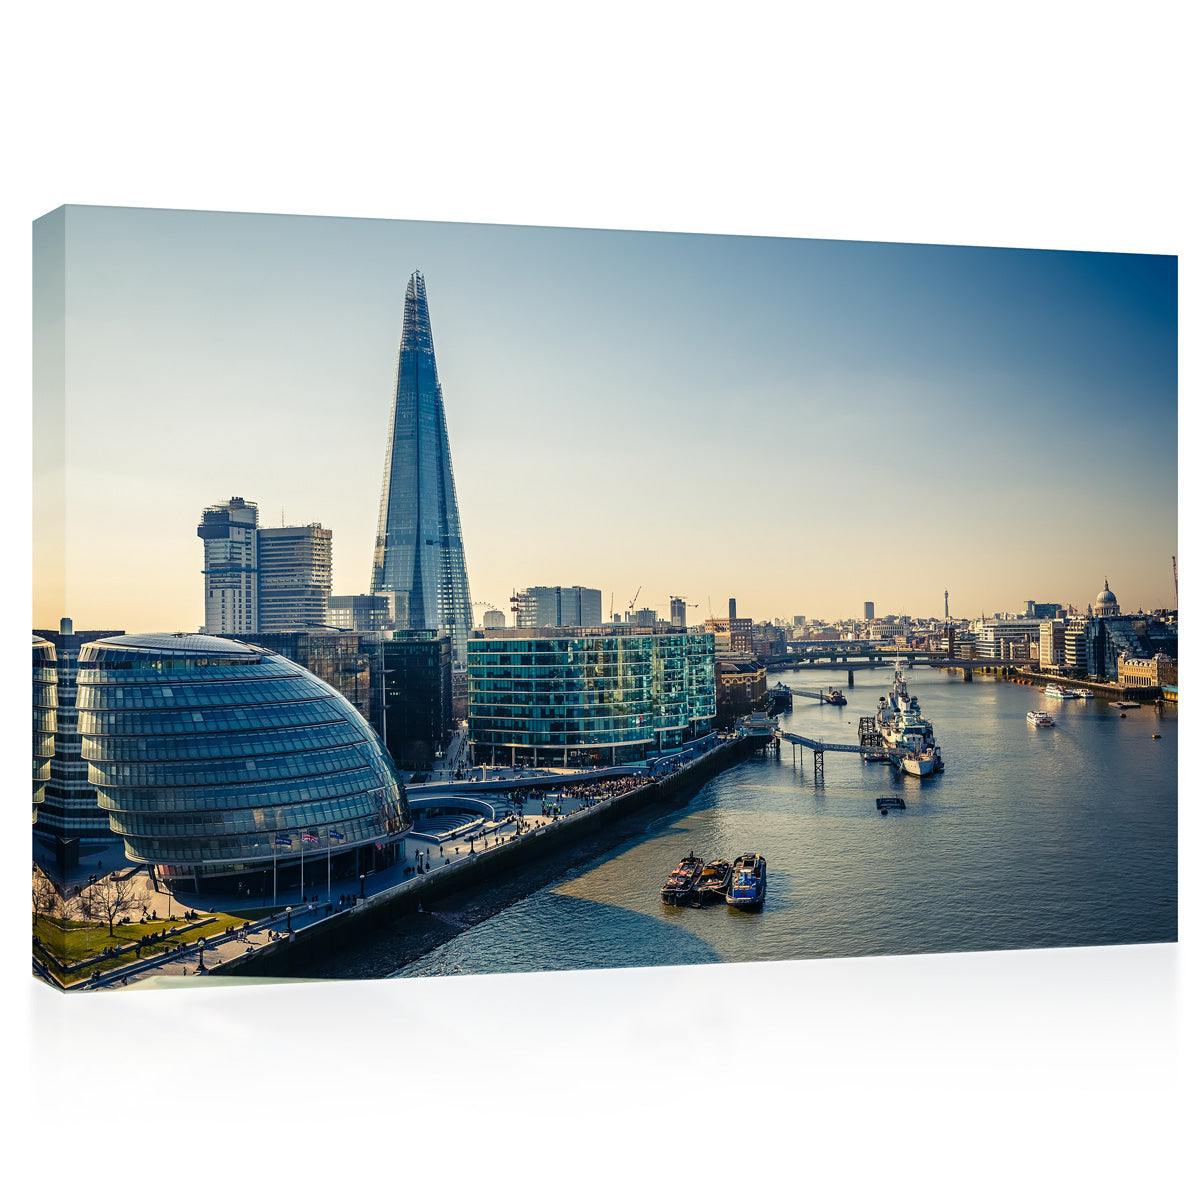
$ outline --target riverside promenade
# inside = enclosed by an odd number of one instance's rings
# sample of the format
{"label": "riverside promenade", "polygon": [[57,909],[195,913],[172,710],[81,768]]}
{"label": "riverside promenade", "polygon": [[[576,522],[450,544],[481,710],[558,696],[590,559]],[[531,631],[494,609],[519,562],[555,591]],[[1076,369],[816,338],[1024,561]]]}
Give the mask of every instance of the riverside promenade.
{"label": "riverside promenade", "polygon": [[[261,898],[218,894],[180,898],[154,888],[144,867],[130,869],[146,904],[163,915],[169,903],[173,914],[190,908],[202,919],[209,913],[253,913],[245,925],[189,945],[114,968],[98,978],[69,985],[69,991],[132,986],[170,986],[202,976],[304,977],[295,967],[377,923],[424,910],[437,898],[503,879],[509,892],[521,894],[526,868],[602,828],[607,821],[699,785],[749,753],[756,741],[751,737],[718,738],[713,748],[686,761],[666,761],[615,778],[565,778],[558,772],[489,771],[487,780],[516,788],[556,788],[555,813],[543,815],[534,799],[523,813],[518,811],[474,824],[469,834],[438,837],[410,830],[403,840],[403,857],[395,865],[356,880],[327,880],[323,855],[313,854],[306,887],[279,888],[276,911],[262,916]],[[535,871],[525,892],[542,885]],[[451,783],[452,770],[445,771],[444,783]]]}

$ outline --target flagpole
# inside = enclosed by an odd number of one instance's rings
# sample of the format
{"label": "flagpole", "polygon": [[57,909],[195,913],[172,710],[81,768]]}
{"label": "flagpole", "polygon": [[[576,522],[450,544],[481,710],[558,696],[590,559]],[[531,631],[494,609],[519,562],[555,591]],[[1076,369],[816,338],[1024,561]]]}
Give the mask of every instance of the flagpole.
{"label": "flagpole", "polygon": [[301,858],[300,883],[302,894],[304,894],[304,856],[305,852],[304,848],[306,843],[304,834],[302,832],[301,837]]}
{"label": "flagpole", "polygon": [[273,848],[273,907],[277,907],[277,842],[273,840],[272,846]]}
{"label": "flagpole", "polygon": [[327,831],[326,835],[327,841],[327,891],[326,902],[328,903],[331,899],[331,841]]}

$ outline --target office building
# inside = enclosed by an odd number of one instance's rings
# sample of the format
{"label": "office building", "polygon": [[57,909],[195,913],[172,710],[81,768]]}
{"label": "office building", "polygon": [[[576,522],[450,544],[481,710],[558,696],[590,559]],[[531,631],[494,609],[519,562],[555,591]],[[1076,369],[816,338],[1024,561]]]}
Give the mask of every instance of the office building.
{"label": "office building", "polygon": [[257,532],[258,585],[258,617],[255,632],[284,630],[306,625],[323,626],[328,623],[328,603],[331,592],[332,572],[332,532],[317,523],[304,526],[288,526],[280,528],[260,528]]}
{"label": "office building", "polygon": [[330,596],[328,603],[328,624],[333,627],[359,632],[376,632],[388,629],[392,626],[389,601],[386,596],[360,595]]}
{"label": "office building", "polygon": [[38,808],[43,801],[55,751],[56,710],[58,705],[56,656],[53,644],[43,637],[34,634],[32,641],[32,820],[36,825]]}
{"label": "office building", "polygon": [[249,633],[255,629],[258,621],[257,505],[235,496],[230,501],[205,507],[196,533],[204,542],[204,628],[208,633],[220,635]]}
{"label": "office building", "polygon": [[[875,617],[875,606],[873,602],[868,601],[864,603],[864,621],[872,621]],[[798,624],[803,623],[803,618],[796,618]]]}
{"label": "office building", "polygon": [[205,633],[216,636],[240,635],[266,630],[281,630],[307,624],[326,625],[332,577],[332,532],[318,524],[272,528],[259,528],[257,504],[236,496],[204,509],[197,532],[204,545],[204,578]]}
{"label": "office building", "polygon": [[76,863],[80,847],[108,843],[115,840],[106,815],[99,807],[96,789],[90,781],[87,765],[81,756],[81,742],[76,701],[76,676],[81,647],[97,638],[118,635],[123,631],[74,631],[72,618],[62,618],[58,631],[43,629],[33,632],[54,646],[55,656],[57,710],[55,714],[54,752],[34,833],[52,846],[60,869],[65,870]]}
{"label": "office building", "polygon": [[483,613],[482,620],[482,628],[487,629],[501,629],[506,627],[507,623],[505,615],[502,611],[494,609],[489,609]]}
{"label": "office building", "polygon": [[366,720],[379,730],[381,698],[379,692],[378,660],[381,635],[377,633],[362,634],[341,629],[307,627],[301,629],[260,632],[254,635],[254,643],[299,665],[338,691]]}
{"label": "office building", "polygon": [[1050,620],[1042,620],[1039,627],[1039,643],[1038,662],[1040,670],[1058,671],[1066,667],[1066,656],[1065,637],[1066,625],[1063,620],[1054,619]]}
{"label": "office building", "polygon": [[687,605],[684,599],[677,597],[670,597],[670,623],[674,628],[684,629],[687,625]]}
{"label": "office building", "polygon": [[407,288],[370,589],[373,595],[388,595],[396,628],[432,628],[450,634],[455,664],[466,665],[466,640],[472,629],[472,610],[442,394],[438,379],[425,286],[421,273],[413,272]]}
{"label": "office building", "polygon": [[552,587],[539,586],[524,589],[512,597],[516,628],[591,627],[600,625],[602,621],[600,590],[578,586],[564,587],[558,586]]}
{"label": "office building", "polygon": [[328,870],[336,880],[395,862],[402,853],[396,842],[411,824],[404,793],[389,757],[369,724],[333,688],[288,659],[251,643],[202,635],[151,635],[95,639],[80,649],[78,703],[83,754],[113,832],[124,839],[126,856],[178,887],[198,891],[232,892],[236,884],[271,903],[273,883],[324,887]]}
{"label": "office building", "polygon": [[454,728],[453,709],[452,648],[449,635],[438,636],[435,631],[407,630],[381,642],[382,668],[380,687],[382,709],[378,727],[393,759],[404,770],[431,770],[448,743]]}
{"label": "office building", "polygon": [[715,712],[712,635],[677,632],[656,634],[647,629],[600,626],[595,628],[488,631],[472,638],[468,648],[468,721],[473,760],[478,764],[582,768],[639,762],[654,754],[675,749],[710,730]]}

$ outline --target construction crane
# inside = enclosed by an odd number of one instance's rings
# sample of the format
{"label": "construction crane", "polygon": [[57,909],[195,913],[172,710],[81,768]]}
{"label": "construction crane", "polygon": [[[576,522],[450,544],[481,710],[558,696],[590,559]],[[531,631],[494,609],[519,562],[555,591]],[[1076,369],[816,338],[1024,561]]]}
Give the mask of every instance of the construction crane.
{"label": "construction crane", "polygon": [[627,623],[633,612],[634,607],[642,589],[642,585],[640,585],[634,596],[627,606]]}

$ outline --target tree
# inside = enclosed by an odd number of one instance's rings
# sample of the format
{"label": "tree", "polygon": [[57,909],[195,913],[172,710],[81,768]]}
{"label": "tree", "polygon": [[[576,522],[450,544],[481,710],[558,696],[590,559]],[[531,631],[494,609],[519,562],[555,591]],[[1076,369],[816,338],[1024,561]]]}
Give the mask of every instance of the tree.
{"label": "tree", "polygon": [[32,895],[32,901],[34,916],[47,915],[53,914],[59,906],[60,898],[51,880],[40,871],[35,871],[33,876]]}
{"label": "tree", "polygon": [[80,911],[85,915],[108,923],[111,938],[115,922],[122,916],[130,913],[142,905],[136,893],[133,876],[122,877],[113,874],[104,877],[85,890],[80,897]]}

